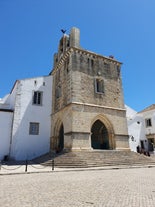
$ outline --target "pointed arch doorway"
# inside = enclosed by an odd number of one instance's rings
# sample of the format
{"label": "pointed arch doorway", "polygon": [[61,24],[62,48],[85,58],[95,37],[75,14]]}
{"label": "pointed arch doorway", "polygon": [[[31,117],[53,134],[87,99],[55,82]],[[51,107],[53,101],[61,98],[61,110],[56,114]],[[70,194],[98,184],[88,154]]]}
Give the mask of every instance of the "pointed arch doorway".
{"label": "pointed arch doorway", "polygon": [[91,147],[94,149],[98,149],[105,150],[114,149],[113,134],[109,128],[109,127],[106,126],[101,120],[97,119],[93,124],[91,128]]}
{"label": "pointed arch doorway", "polygon": [[62,123],[59,130],[58,143],[58,150],[59,152],[63,151],[64,147],[64,128]]}

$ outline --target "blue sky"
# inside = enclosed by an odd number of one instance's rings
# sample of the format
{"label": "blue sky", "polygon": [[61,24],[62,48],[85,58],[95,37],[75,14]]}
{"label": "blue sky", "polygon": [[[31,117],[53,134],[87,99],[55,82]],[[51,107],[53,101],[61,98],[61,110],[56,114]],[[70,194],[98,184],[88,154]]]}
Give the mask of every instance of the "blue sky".
{"label": "blue sky", "polygon": [[154,63],[155,55],[155,0],[0,0],[0,69],[1,73],[0,78],[0,97],[2,97],[10,91],[15,81],[19,79],[48,75],[52,68],[53,62],[53,54],[57,52],[58,42],[62,35],[60,31],[62,28],[67,29],[67,34],[73,26],[80,28],[81,35],[81,46],[85,49],[101,54],[105,56],[113,55],[118,61],[123,62],[122,69],[122,74],[125,103],[134,109],[139,111],[155,102],[155,95],[154,91],[155,85],[155,67]]}

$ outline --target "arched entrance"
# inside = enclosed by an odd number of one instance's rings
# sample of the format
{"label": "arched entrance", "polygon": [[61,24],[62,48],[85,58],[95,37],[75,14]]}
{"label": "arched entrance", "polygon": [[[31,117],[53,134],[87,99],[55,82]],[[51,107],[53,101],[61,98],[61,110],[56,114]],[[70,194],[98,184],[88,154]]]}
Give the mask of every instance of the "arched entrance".
{"label": "arched entrance", "polygon": [[91,147],[94,149],[110,149],[109,136],[108,130],[104,124],[99,120],[96,120],[92,126],[91,131]]}
{"label": "arched entrance", "polygon": [[58,143],[58,151],[61,152],[64,148],[64,128],[62,123],[61,126],[59,130]]}

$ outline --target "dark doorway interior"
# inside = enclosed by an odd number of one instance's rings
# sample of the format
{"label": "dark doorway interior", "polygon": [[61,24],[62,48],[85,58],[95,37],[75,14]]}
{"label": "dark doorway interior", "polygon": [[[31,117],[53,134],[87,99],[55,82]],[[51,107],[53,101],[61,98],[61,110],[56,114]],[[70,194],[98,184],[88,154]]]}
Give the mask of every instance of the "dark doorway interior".
{"label": "dark doorway interior", "polygon": [[103,123],[99,120],[97,120],[93,125],[91,129],[91,134],[92,132],[91,139],[91,145],[93,149],[109,149],[109,138],[107,129]]}
{"label": "dark doorway interior", "polygon": [[59,131],[58,144],[58,149],[60,153],[64,148],[64,129],[63,124],[62,124]]}
{"label": "dark doorway interior", "polygon": [[148,150],[151,152],[155,151],[154,150],[154,139],[153,138],[149,138],[148,141]]}
{"label": "dark doorway interior", "polygon": [[142,140],[140,141],[141,145],[141,149],[144,149],[144,141]]}

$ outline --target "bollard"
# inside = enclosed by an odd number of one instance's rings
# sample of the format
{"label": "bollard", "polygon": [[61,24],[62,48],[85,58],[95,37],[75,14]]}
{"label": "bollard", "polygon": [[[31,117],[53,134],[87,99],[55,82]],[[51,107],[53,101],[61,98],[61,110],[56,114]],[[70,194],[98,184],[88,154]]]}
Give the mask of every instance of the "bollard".
{"label": "bollard", "polygon": [[54,159],[52,159],[52,172],[54,169]]}
{"label": "bollard", "polygon": [[27,172],[28,162],[28,160],[26,160],[25,165],[25,172]]}

